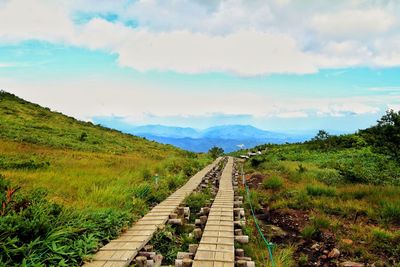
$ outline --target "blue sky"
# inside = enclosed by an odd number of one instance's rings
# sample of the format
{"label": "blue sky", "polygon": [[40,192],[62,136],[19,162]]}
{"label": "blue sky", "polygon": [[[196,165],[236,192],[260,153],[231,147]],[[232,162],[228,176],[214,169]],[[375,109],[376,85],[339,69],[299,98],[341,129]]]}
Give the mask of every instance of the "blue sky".
{"label": "blue sky", "polygon": [[0,88],[14,93],[29,100],[84,120],[99,122],[106,121],[117,128],[121,121],[132,125],[157,124],[203,128],[221,124],[250,124],[263,129],[281,131],[304,131],[324,128],[339,132],[347,132],[370,126],[389,108],[400,109],[400,7],[399,1],[301,1],[282,0],[260,1],[220,0],[200,1],[158,1],[154,0],[136,1],[94,1],[0,0]]}

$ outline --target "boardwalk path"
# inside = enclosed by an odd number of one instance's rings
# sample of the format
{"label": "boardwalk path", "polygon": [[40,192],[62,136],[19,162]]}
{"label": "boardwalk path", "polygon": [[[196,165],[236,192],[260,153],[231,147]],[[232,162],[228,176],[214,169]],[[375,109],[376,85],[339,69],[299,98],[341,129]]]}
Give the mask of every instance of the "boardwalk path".
{"label": "boardwalk path", "polygon": [[219,190],[211,208],[201,241],[200,242],[194,261],[193,267],[234,267],[234,234],[233,211],[234,193],[232,185],[232,178],[233,158],[229,157],[228,162],[221,176]]}
{"label": "boardwalk path", "polygon": [[176,191],[165,200],[155,207],[147,214],[137,222],[117,239],[112,241],[100,249],[100,250],[94,257],[93,261],[84,265],[87,267],[117,267],[128,266],[133,259],[152,237],[157,230],[157,226],[165,224],[168,219],[170,214],[182,203],[186,196],[193,192],[201,182],[203,177],[215,166],[216,166],[220,159],[218,159],[200,171],[191,178],[186,184]]}

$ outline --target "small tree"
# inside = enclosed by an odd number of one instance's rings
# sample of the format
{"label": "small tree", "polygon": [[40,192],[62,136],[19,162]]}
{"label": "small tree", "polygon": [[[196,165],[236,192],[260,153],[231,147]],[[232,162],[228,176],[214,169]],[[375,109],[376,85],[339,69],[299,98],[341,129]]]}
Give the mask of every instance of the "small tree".
{"label": "small tree", "polygon": [[210,148],[208,152],[212,157],[213,158],[215,159],[220,156],[224,154],[224,150],[222,148],[215,146],[211,148]]}
{"label": "small tree", "polygon": [[328,132],[324,130],[319,130],[319,131],[316,136],[311,140],[316,141],[323,141],[327,140],[330,136]]}
{"label": "small tree", "polygon": [[379,120],[377,125],[364,130],[360,130],[360,135],[364,137],[368,144],[372,145],[376,151],[384,154],[392,156],[396,160],[400,161],[400,111],[396,112],[393,110],[388,110],[384,116]]}
{"label": "small tree", "polygon": [[88,136],[86,132],[82,132],[79,138],[79,139],[81,142],[86,141]]}

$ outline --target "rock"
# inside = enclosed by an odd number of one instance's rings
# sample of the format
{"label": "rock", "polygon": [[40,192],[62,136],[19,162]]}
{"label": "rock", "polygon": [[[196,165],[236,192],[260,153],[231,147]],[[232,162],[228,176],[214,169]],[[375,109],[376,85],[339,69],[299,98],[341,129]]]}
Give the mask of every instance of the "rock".
{"label": "rock", "polygon": [[348,245],[352,245],[353,244],[353,240],[349,239],[343,239],[340,241],[344,244]]}
{"label": "rock", "polygon": [[316,243],[312,245],[311,248],[312,249],[318,251],[320,246],[318,243]]}
{"label": "rock", "polygon": [[348,261],[340,263],[340,266],[345,267],[362,267],[366,266],[364,264],[350,261]]}
{"label": "rock", "polygon": [[287,233],[281,228],[277,226],[273,225],[266,225],[263,227],[271,238],[278,237],[282,238],[287,236]]}
{"label": "rock", "polygon": [[340,252],[337,248],[333,248],[335,249],[332,249],[330,253],[328,254],[328,258],[338,258],[340,256]]}

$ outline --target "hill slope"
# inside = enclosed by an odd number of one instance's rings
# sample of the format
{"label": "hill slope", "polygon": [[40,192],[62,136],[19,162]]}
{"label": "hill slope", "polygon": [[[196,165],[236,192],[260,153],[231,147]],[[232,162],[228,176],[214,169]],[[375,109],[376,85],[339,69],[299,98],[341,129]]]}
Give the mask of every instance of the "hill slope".
{"label": "hill slope", "polygon": [[0,92],[0,138],[16,141],[55,147],[60,148],[69,148],[79,150],[109,152],[118,153],[136,151],[146,153],[150,150],[178,152],[178,149],[148,141],[142,138],[123,133],[87,122],[83,122],[56,112],[53,112],[48,109],[21,99],[11,94],[4,92]]}
{"label": "hill slope", "polygon": [[[151,206],[162,201],[193,174],[211,160],[204,155],[197,155],[168,145],[164,145],[88,123],[79,121],[26,101],[5,92],[0,92],[0,244],[0,266],[77,266],[103,243],[117,236],[122,229],[148,211]],[[154,178],[158,174],[157,184]]]}

